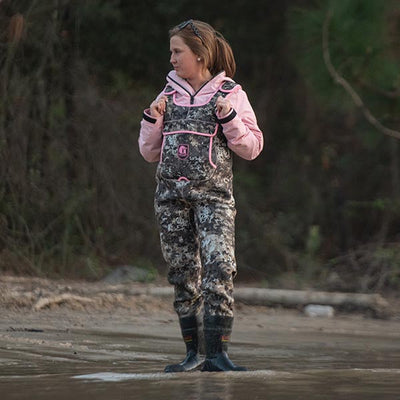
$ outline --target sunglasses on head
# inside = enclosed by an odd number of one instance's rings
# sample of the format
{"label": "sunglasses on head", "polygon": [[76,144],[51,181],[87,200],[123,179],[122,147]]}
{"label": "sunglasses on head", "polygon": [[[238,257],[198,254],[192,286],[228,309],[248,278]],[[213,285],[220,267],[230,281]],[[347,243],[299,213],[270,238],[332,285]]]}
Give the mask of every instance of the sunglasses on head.
{"label": "sunglasses on head", "polygon": [[178,25],[178,30],[180,31],[187,27],[188,26],[192,29],[193,33],[202,41],[203,45],[204,43],[203,39],[199,31],[195,25],[192,19],[185,21]]}

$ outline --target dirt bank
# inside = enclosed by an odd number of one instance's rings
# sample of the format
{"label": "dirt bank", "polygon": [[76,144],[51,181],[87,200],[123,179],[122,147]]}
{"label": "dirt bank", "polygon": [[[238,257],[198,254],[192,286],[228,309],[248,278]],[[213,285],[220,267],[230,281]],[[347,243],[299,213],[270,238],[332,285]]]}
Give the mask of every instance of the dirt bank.
{"label": "dirt bank", "polygon": [[[99,327],[118,330],[124,327],[145,333],[156,330],[173,335],[177,334],[176,316],[172,308],[172,296],[151,296],[143,293],[144,288],[164,286],[165,280],[150,285],[137,283],[113,286],[96,283],[23,277],[1,276],[0,281],[0,311],[2,315],[0,326],[3,333],[18,330],[20,337],[24,332],[28,335],[32,331],[51,327],[53,329],[68,329],[77,327],[89,329]],[[236,307],[235,332],[245,331],[250,328],[256,331],[261,328],[286,330],[301,329],[320,331],[322,329],[342,329],[357,330],[362,326],[370,331],[381,330],[382,321],[370,317],[369,313],[361,312],[344,313],[336,310],[335,318],[307,318],[300,309],[278,307],[252,306],[237,302]],[[400,300],[395,298],[385,299],[390,303],[391,314],[390,319],[384,322],[390,332],[392,327],[397,329],[400,319]]]}

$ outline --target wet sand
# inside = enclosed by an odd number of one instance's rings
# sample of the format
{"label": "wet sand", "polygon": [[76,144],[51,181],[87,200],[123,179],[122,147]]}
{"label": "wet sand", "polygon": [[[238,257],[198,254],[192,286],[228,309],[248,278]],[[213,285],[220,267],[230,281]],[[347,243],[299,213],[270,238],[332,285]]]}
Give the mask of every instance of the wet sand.
{"label": "wet sand", "polygon": [[163,366],[181,360],[184,349],[170,298],[158,299],[139,296],[135,298],[110,299],[104,304],[60,304],[34,311],[29,304],[12,306],[4,301],[1,307],[0,336],[0,399],[85,399],[92,396],[98,399],[224,399],[399,399],[400,385],[400,321],[396,312],[390,320],[371,319],[362,314],[339,314],[332,318],[308,318],[298,310],[248,306],[237,303],[235,323],[230,350],[231,358],[239,364],[247,366],[250,371],[241,373],[205,373],[198,371],[185,374],[163,374]]}

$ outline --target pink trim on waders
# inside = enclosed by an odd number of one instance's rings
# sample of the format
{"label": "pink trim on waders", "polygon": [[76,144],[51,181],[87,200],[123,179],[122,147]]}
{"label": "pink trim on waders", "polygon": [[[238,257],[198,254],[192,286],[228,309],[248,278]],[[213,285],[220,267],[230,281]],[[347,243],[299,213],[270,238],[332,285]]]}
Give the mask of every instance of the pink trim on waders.
{"label": "pink trim on waders", "polygon": [[242,88],[241,85],[237,84],[231,89],[223,89],[222,86],[227,82],[225,81],[223,82],[222,82],[217,91],[220,91],[224,93],[231,93],[237,91]]}
{"label": "pink trim on waders", "polygon": [[163,94],[168,95],[172,95],[176,93],[177,91],[176,89],[172,89],[173,90],[166,92],[168,91],[165,91],[164,89]]}
{"label": "pink trim on waders", "polygon": [[213,168],[217,168],[216,164],[213,163],[212,158],[211,159],[212,153],[213,137],[217,134],[219,125],[217,123],[214,132],[210,134],[203,133],[190,131],[186,130],[173,131],[169,132],[162,132],[163,138],[160,154],[160,163],[162,163],[163,158],[162,158],[164,146],[165,144],[165,137],[168,135],[183,133],[186,134],[192,134],[202,136],[210,137],[209,150],[209,161],[211,165]]}
{"label": "pink trim on waders", "polygon": [[210,138],[209,153],[209,161],[212,167],[215,169],[217,168],[216,164],[213,163],[212,158],[212,153],[213,137]]}
{"label": "pink trim on waders", "polygon": [[162,163],[163,147],[164,149],[165,141],[165,136],[163,133],[163,137],[160,153],[160,159],[159,163]]}
{"label": "pink trim on waders", "polygon": [[191,134],[195,135],[212,137],[216,135],[218,131],[218,124],[217,124],[213,133],[210,134],[193,131],[185,130],[179,130],[175,131],[163,132],[163,134],[164,136],[174,134],[181,134],[179,133],[187,134]]}

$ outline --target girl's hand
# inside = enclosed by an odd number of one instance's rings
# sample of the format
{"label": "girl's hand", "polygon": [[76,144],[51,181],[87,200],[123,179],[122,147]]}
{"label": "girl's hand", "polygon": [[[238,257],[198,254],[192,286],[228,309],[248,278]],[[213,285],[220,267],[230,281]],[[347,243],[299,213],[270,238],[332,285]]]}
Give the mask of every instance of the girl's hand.
{"label": "girl's hand", "polygon": [[216,104],[216,110],[220,117],[224,117],[231,111],[232,107],[230,101],[225,98],[221,96],[220,95],[217,99]]}
{"label": "girl's hand", "polygon": [[160,98],[152,102],[150,106],[150,110],[151,116],[156,117],[156,118],[161,116],[165,113],[166,107],[167,97],[165,96],[161,96]]}

